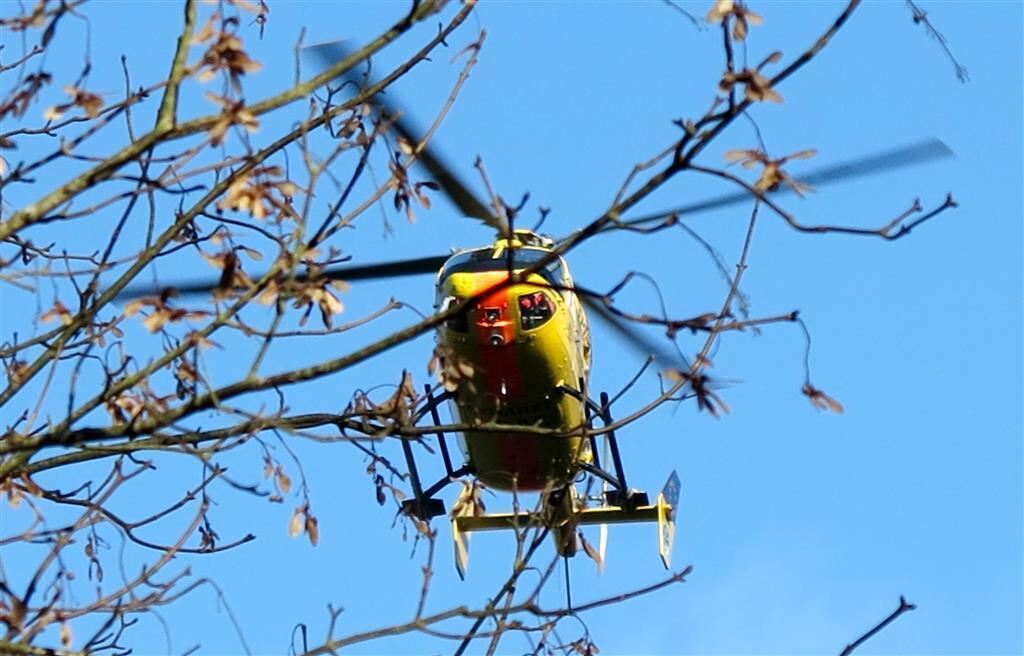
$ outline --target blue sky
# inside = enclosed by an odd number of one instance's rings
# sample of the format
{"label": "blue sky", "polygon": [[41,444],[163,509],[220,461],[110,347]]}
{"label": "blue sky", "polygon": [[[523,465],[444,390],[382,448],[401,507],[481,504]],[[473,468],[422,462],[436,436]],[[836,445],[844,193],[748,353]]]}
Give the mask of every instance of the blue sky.
{"label": "blue sky", "polygon": [[[1020,3],[922,2],[972,79],[961,85],[941,50],[896,2],[866,4],[819,57],[780,87],[784,104],[757,106],[753,113],[772,155],[816,147],[819,157],[790,169],[798,172],[935,135],[957,153],[954,159],[832,186],[785,204],[807,222],[880,225],[919,197],[930,208],[952,191],[962,206],[898,241],[799,234],[762,212],[744,284],[755,316],[799,310],[813,334],[812,379],[847,407],[842,416],[817,412],[801,394],[803,334],[793,325],[724,337],[713,358],[731,413],[717,420],[687,405],[645,417],[619,436],[632,483],[655,492],[674,468],[683,482],[674,565],[694,564],[688,583],[583,617],[602,653],[735,654],[835,653],[895,607],[900,594],[919,606],[858,651],[865,654],[1013,654],[1024,650],[1022,631],[1022,191],[1022,11]],[[506,199],[530,191],[532,202],[553,208],[543,231],[561,237],[601,214],[634,164],[656,154],[678,134],[671,119],[703,114],[722,71],[720,33],[699,30],[663,3],[485,3],[452,40],[452,53],[487,29],[479,63],[436,139],[446,156],[475,184],[473,161],[479,154]],[[223,539],[254,531],[259,539],[233,552],[186,560],[195,574],[216,580],[255,653],[282,653],[297,621],[322,636],[328,603],[341,607],[340,632],[363,630],[408,619],[417,601],[421,558],[392,526],[393,510],[376,506],[360,455],[349,447],[296,442],[323,535],[316,549],[286,534],[291,505],[278,506],[220,489],[213,517]],[[726,290],[703,250],[680,231],[651,238],[617,237],[595,240],[568,257],[576,279],[588,287],[607,289],[634,268],[658,278],[671,315],[692,316],[717,308]],[[345,38],[359,45],[402,13],[405,3],[279,2],[273,2],[265,39],[243,27],[248,49],[265,70],[245,80],[246,98],[258,99],[284,87],[293,74],[292,48],[303,25],[307,44]],[[164,76],[180,14],[178,3],[95,2],[82,10],[91,19],[92,87],[114,95],[121,86],[118,58],[124,52],[139,83]],[[491,235],[441,201],[411,224],[393,215],[388,236],[377,213],[369,212],[343,245],[362,262],[436,254],[485,243]],[[172,634],[169,649],[160,623],[149,617],[130,635],[137,653],[179,653],[199,642],[205,654],[241,652],[223,607],[207,589],[163,613]],[[600,577],[583,557],[573,562],[573,598],[582,601],[654,582],[663,576],[651,526],[613,527],[606,571]],[[355,389],[396,382],[403,368],[424,383],[432,338],[428,335],[361,366],[295,390],[288,401],[297,412],[340,410]],[[441,525],[431,608],[484,603],[506,576],[512,553],[511,535],[476,535],[467,582],[457,580],[446,529]],[[788,61],[812,43],[843,7],[839,3],[754,3],[766,23],[753,29],[749,57],[755,63],[777,48]],[[460,67],[441,55],[396,85],[394,92],[425,124],[440,107]],[[416,319],[408,312],[340,337],[292,343],[268,360],[266,371],[346,352]],[[370,312],[392,296],[428,312],[434,292],[427,278],[356,284],[344,298],[349,319]],[[617,390],[640,366],[636,354],[596,326],[593,389]],[[704,214],[687,222],[733,263],[740,252],[749,207]],[[667,185],[637,212],[671,207],[728,190],[721,182],[689,174]],[[450,650],[446,644],[414,635],[357,647],[352,653],[417,653]],[[704,155],[703,164],[718,166],[725,150],[757,145],[749,123],[738,122]],[[11,314],[37,300],[6,286],[2,292],[3,335],[27,328]],[[383,71],[431,35],[433,22],[377,59]],[[4,200],[17,208],[65,177],[58,169],[33,188],[12,189]],[[244,480],[258,480],[261,464],[256,450],[229,457],[234,472]],[[196,471],[169,461],[157,476],[172,491]],[[635,309],[656,310],[654,294],[640,284],[620,300]],[[210,111],[194,82],[182,102],[185,116]],[[658,386],[648,375],[623,403],[639,406]],[[228,352],[211,356],[211,371],[248,351],[229,343]],[[87,244],[94,228],[71,225],[58,228]],[[253,143],[272,140],[276,123],[267,120]],[[565,593],[556,580],[544,600],[557,606]],[[162,281],[197,273],[163,268]],[[22,554],[8,553],[4,567],[16,571]],[[683,3],[694,14],[703,15],[711,3]],[[134,497],[123,508],[141,513],[146,502]],[[496,495],[488,507],[506,508],[509,499]]]}

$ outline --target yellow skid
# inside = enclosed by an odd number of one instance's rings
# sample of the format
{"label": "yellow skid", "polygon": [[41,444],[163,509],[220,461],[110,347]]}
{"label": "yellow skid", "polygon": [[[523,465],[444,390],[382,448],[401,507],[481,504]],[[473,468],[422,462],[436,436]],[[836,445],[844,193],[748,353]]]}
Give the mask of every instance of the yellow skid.
{"label": "yellow skid", "polygon": [[[456,515],[451,518],[456,565],[460,577],[464,578],[468,563],[469,533],[479,531],[502,530],[535,526],[547,526],[557,531],[556,542],[561,544],[571,536],[575,541],[575,527],[582,525],[596,525],[645,522],[657,523],[658,532],[658,550],[665,567],[669,569],[671,552],[675,534],[676,509],[679,498],[679,478],[673,471],[654,504],[632,508],[616,507],[602,507],[588,508],[572,513],[538,513],[534,512],[498,513],[475,515],[470,512]],[[566,495],[566,503],[571,504],[572,495]],[[570,555],[575,552],[574,548],[565,555]]]}
{"label": "yellow skid", "polygon": [[[668,511],[667,503],[641,506],[631,510],[617,507],[601,507],[584,509],[576,514],[569,520],[578,525],[610,524],[617,523],[657,522],[659,517],[659,505],[664,505]],[[477,516],[454,516],[453,521],[460,532],[466,532],[511,529],[515,527],[525,528],[531,526],[543,525],[544,519],[542,515],[537,513],[523,512],[519,513],[496,513]]]}

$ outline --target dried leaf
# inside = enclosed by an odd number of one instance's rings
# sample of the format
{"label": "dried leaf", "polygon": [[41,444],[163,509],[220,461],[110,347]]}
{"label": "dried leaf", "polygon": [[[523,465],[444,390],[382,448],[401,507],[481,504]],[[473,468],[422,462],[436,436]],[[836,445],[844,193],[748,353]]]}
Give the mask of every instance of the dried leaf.
{"label": "dried leaf", "polygon": [[194,366],[190,363],[182,361],[178,366],[175,372],[175,375],[177,379],[183,382],[196,382],[199,377],[198,373]]}
{"label": "dried leaf", "polygon": [[40,318],[41,322],[46,323],[56,318],[59,318],[62,324],[66,326],[71,324],[73,321],[73,314],[57,299],[51,309],[44,313]]}
{"label": "dried leaf", "polygon": [[279,288],[277,282],[271,279],[257,297],[257,301],[262,304],[268,306],[273,304],[276,302],[279,295]]}
{"label": "dried leaf", "polygon": [[841,415],[844,411],[843,405],[823,391],[813,386],[808,382],[803,385],[801,392],[808,397],[812,404],[818,409],[831,411]]}
{"label": "dried leaf", "polygon": [[14,359],[7,366],[7,373],[10,384],[15,385],[22,383],[29,372],[29,364],[25,361]]}
{"label": "dried leaf", "polygon": [[305,529],[308,538],[312,546],[317,546],[319,539],[319,535],[318,520],[307,512],[305,524]]}
{"label": "dried leaf", "polygon": [[302,532],[304,521],[304,512],[302,507],[297,507],[294,511],[289,524],[288,532],[291,537],[297,537]]}
{"label": "dried leaf", "polygon": [[320,299],[320,305],[323,312],[330,314],[341,314],[345,308],[338,298],[325,290],[321,290]]}
{"label": "dried leaf", "polygon": [[[250,58],[243,48],[242,40],[235,34],[221,31],[200,60],[197,72],[198,79],[202,82],[208,81],[220,71],[224,71],[228,74],[232,87],[237,93],[241,91],[240,78],[248,73],[257,71],[261,69],[261,65]],[[205,30],[200,34],[206,37]]]}
{"label": "dried leaf", "polygon": [[43,112],[43,118],[48,121],[60,119],[68,108],[70,105],[58,105],[49,107]]}
{"label": "dried leaf", "polygon": [[204,350],[207,350],[215,346],[220,347],[220,345],[210,339],[202,333],[197,331],[191,331],[185,336],[184,341],[194,346],[197,346]]}
{"label": "dried leaf", "polygon": [[[244,102],[240,100],[236,101],[223,96],[207,93],[207,98],[221,106],[223,110],[217,121],[207,131],[213,145],[221,145],[228,130],[232,125],[240,125],[250,132],[256,132],[259,127],[259,120],[244,106]],[[202,74],[199,81],[203,81]]]}
{"label": "dried leaf", "polygon": [[158,308],[143,320],[143,324],[149,332],[153,333],[160,329],[167,321],[168,317],[168,312],[162,308]]}
{"label": "dried leaf", "polygon": [[757,151],[745,150],[737,150],[728,150],[724,155],[724,159],[728,162],[733,163],[750,161],[752,154]]}
{"label": "dried leaf", "polygon": [[715,0],[713,6],[707,13],[704,20],[709,23],[718,23],[723,21],[725,17],[731,14],[734,8],[734,4],[733,0]]}
{"label": "dried leaf", "polygon": [[581,656],[596,656],[600,651],[596,645],[587,638],[581,638],[571,643],[569,646],[573,651]]}
{"label": "dried leaf", "polygon": [[732,37],[736,40],[744,40],[749,32],[749,25],[759,25],[763,23],[763,18],[755,12],[749,10],[742,2],[731,0],[717,0],[705,16],[706,23],[721,23],[731,17],[733,21]]}
{"label": "dried leaf", "polygon": [[72,104],[81,108],[88,118],[97,118],[103,105],[103,99],[97,94],[71,86],[66,86],[64,91],[72,97]]}
{"label": "dried leaf", "polygon": [[204,43],[209,40],[215,35],[216,31],[213,24],[220,19],[219,13],[214,12],[209,18],[199,31],[196,33],[191,42],[192,45],[198,45]]}
{"label": "dried leaf", "polygon": [[4,483],[4,489],[8,498],[8,504],[10,508],[15,509],[19,508],[21,501],[23,495],[21,489],[14,485],[9,483]]}
{"label": "dried leaf", "polygon": [[31,479],[30,475],[26,472],[21,474],[20,479],[26,491],[33,496],[40,499],[44,494],[44,490]]}
{"label": "dried leaf", "polygon": [[276,482],[278,487],[282,493],[287,494],[291,488],[291,480],[279,466],[276,470]]}
{"label": "dried leaf", "polygon": [[261,261],[264,259],[263,254],[259,251],[253,248],[248,247],[243,245],[236,246],[236,251],[244,253],[249,257],[255,261]]}
{"label": "dried leaf", "polygon": [[436,370],[439,381],[447,391],[452,392],[464,384],[471,390],[474,389],[472,380],[475,370],[471,362],[461,357],[449,348],[444,346],[437,346],[434,351],[427,368],[429,374],[433,375]]}
{"label": "dried leaf", "polygon": [[577,531],[578,536],[585,553],[589,557],[594,561],[599,572],[604,571],[604,560],[599,552],[585,537],[582,531]]}

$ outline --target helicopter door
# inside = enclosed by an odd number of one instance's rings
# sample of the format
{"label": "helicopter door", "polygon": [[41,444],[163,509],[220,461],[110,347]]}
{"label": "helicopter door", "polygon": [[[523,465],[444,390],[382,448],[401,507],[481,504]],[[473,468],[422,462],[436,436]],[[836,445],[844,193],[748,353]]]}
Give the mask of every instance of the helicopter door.
{"label": "helicopter door", "polygon": [[570,324],[572,332],[571,337],[575,345],[574,353],[579,358],[576,369],[584,378],[588,378],[591,360],[591,348],[589,328],[587,318],[578,295],[573,290],[573,281],[563,260],[558,258],[561,290],[570,320]]}

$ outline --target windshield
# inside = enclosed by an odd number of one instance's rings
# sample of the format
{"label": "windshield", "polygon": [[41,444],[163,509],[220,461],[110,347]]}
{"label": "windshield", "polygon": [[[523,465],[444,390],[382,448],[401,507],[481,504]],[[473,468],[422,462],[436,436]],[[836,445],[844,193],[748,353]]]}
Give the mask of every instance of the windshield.
{"label": "windshield", "polygon": [[[440,277],[441,283],[454,273],[465,273],[508,270],[509,251],[504,251],[498,257],[494,257],[495,250],[491,248],[484,248],[460,253],[452,257],[445,265]],[[517,248],[512,250],[513,256],[512,269],[519,270],[526,268],[542,260],[550,255],[550,251],[542,249],[526,248]],[[553,260],[537,273],[554,286],[559,287],[565,286],[561,263],[561,258],[556,256]]]}

